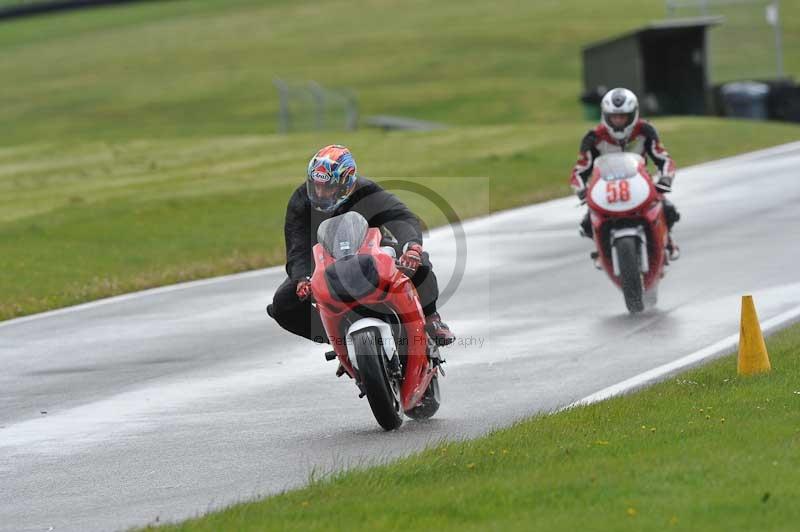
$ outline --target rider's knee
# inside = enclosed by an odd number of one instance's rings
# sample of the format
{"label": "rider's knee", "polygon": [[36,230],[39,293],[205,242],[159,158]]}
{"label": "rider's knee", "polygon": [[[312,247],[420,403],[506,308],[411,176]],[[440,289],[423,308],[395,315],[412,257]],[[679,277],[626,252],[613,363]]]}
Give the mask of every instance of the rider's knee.
{"label": "rider's knee", "polygon": [[275,297],[272,304],[268,305],[267,310],[268,315],[285,328],[292,320],[292,315],[295,313],[290,302],[278,297]]}
{"label": "rider's knee", "polygon": [[673,204],[669,203],[665,205],[665,213],[667,224],[670,228],[671,227],[680,220],[680,214],[677,210]]}
{"label": "rider's knee", "polygon": [[278,323],[279,325],[284,326],[285,322],[285,314],[282,310],[282,307],[278,303],[274,301],[273,303],[268,305],[267,310],[268,315]]}

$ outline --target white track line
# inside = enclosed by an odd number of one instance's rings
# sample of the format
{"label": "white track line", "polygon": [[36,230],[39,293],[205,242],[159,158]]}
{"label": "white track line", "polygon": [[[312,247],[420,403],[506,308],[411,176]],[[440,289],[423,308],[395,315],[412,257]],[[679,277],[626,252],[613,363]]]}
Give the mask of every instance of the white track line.
{"label": "white track line", "polygon": [[283,269],[283,266],[274,266],[265,269],[255,270],[204,279],[195,280],[138,291],[88,302],[76,305],[53,310],[0,322],[0,328],[19,324],[40,319],[89,309],[110,304],[122,302],[148,296],[162,294],[186,289],[259,276]]}
{"label": "white track line", "polygon": [[[576,407],[589,405],[648,386],[686,369],[725,355],[729,354],[737,348],[739,338],[739,334],[734,334],[689,355],[655,368],[603,389],[558,410],[562,411]],[[800,320],[800,305],[765,321],[762,325],[762,330],[765,335],[769,334]]]}

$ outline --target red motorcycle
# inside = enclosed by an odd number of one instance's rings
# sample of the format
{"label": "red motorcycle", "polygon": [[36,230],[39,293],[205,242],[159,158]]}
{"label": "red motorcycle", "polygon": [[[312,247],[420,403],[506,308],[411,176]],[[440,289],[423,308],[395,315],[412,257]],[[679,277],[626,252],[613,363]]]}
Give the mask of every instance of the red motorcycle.
{"label": "red motorcycle", "polygon": [[667,245],[668,232],[661,194],[656,188],[642,157],[631,153],[615,153],[601,156],[595,161],[593,174],[589,182],[586,199],[588,203],[596,250],[593,255],[614,283],[621,288],[629,312],[637,313],[656,304],[659,281],[663,278],[668,261]]}
{"label": "red motorcycle", "polygon": [[409,277],[398,268],[394,248],[381,246],[382,235],[378,228],[369,228],[367,221],[359,213],[349,212],[325,221],[318,227],[317,243],[313,249],[315,269],[311,279],[312,294],[333,350],[325,358],[340,361],[337,376],[345,374],[353,378],[361,393],[359,397],[366,396],[377,422],[386,430],[397,429],[402,423],[404,413],[413,419],[427,419],[434,415],[440,404],[438,378],[443,360],[435,343],[428,336],[425,330],[425,320],[416,289]]}

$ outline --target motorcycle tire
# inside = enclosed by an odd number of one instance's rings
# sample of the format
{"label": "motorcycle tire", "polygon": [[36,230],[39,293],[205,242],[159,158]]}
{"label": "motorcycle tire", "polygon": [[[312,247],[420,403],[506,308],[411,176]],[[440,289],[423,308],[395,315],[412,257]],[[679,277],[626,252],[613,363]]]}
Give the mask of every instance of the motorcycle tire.
{"label": "motorcycle tire", "polygon": [[405,412],[409,417],[416,420],[423,420],[431,418],[439,409],[441,399],[438,381],[438,377],[434,376],[419,403],[413,408]]}
{"label": "motorcycle tire", "polygon": [[401,408],[400,391],[400,383],[389,375],[386,358],[378,340],[378,336],[375,329],[365,329],[356,332],[352,335],[353,345],[358,365],[358,372],[371,409],[377,422],[384,430],[389,431],[399,428],[403,421]]}
{"label": "motorcycle tire", "polygon": [[628,236],[616,240],[614,244],[617,252],[617,256],[620,273],[620,281],[626,305],[630,313],[635,314],[643,311],[645,307],[643,299],[643,280],[640,267],[639,239],[633,236]]}

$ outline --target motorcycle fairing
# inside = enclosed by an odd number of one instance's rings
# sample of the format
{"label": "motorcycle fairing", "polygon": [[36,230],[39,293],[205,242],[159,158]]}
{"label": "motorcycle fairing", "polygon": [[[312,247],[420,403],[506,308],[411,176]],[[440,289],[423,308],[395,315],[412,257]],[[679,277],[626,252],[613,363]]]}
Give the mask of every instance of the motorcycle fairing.
{"label": "motorcycle fairing", "polygon": [[[661,195],[655,187],[646,167],[644,159],[634,154],[609,154],[597,159],[586,200],[590,209],[590,218],[599,259],[608,276],[614,284],[621,287],[618,268],[616,272],[612,252],[612,232],[627,229],[640,230],[647,247],[643,255],[647,260],[647,268],[642,268],[644,275],[644,287],[646,291],[654,289],[662,276],[668,233]],[[616,211],[605,208],[603,204],[593,199],[598,194],[605,194],[603,183],[624,181],[641,180],[647,183],[648,193],[645,201],[631,201],[638,207],[621,209]],[[613,165],[609,165],[608,161],[618,161]],[[593,192],[597,188],[601,192]]]}
{"label": "motorcycle fairing", "polygon": [[[437,370],[429,363],[427,353],[427,334],[424,328],[424,316],[415,287],[409,278],[396,267],[394,258],[380,248],[381,234],[378,228],[369,228],[354,257],[344,261],[358,260],[357,256],[366,255],[373,263],[378,275],[377,287],[371,292],[351,301],[341,301],[331,292],[326,273],[337,260],[319,243],[313,247],[315,268],[311,281],[321,319],[332,346],[346,372],[353,378],[358,379],[358,372],[351,362],[346,340],[347,329],[364,316],[358,312],[360,308],[375,309],[386,308],[398,316],[402,329],[402,338],[396,338],[399,342],[399,352],[404,358],[404,370],[400,393],[403,408],[406,412],[417,405]],[[385,345],[389,341],[382,339]],[[335,242],[333,249],[337,249]]]}

